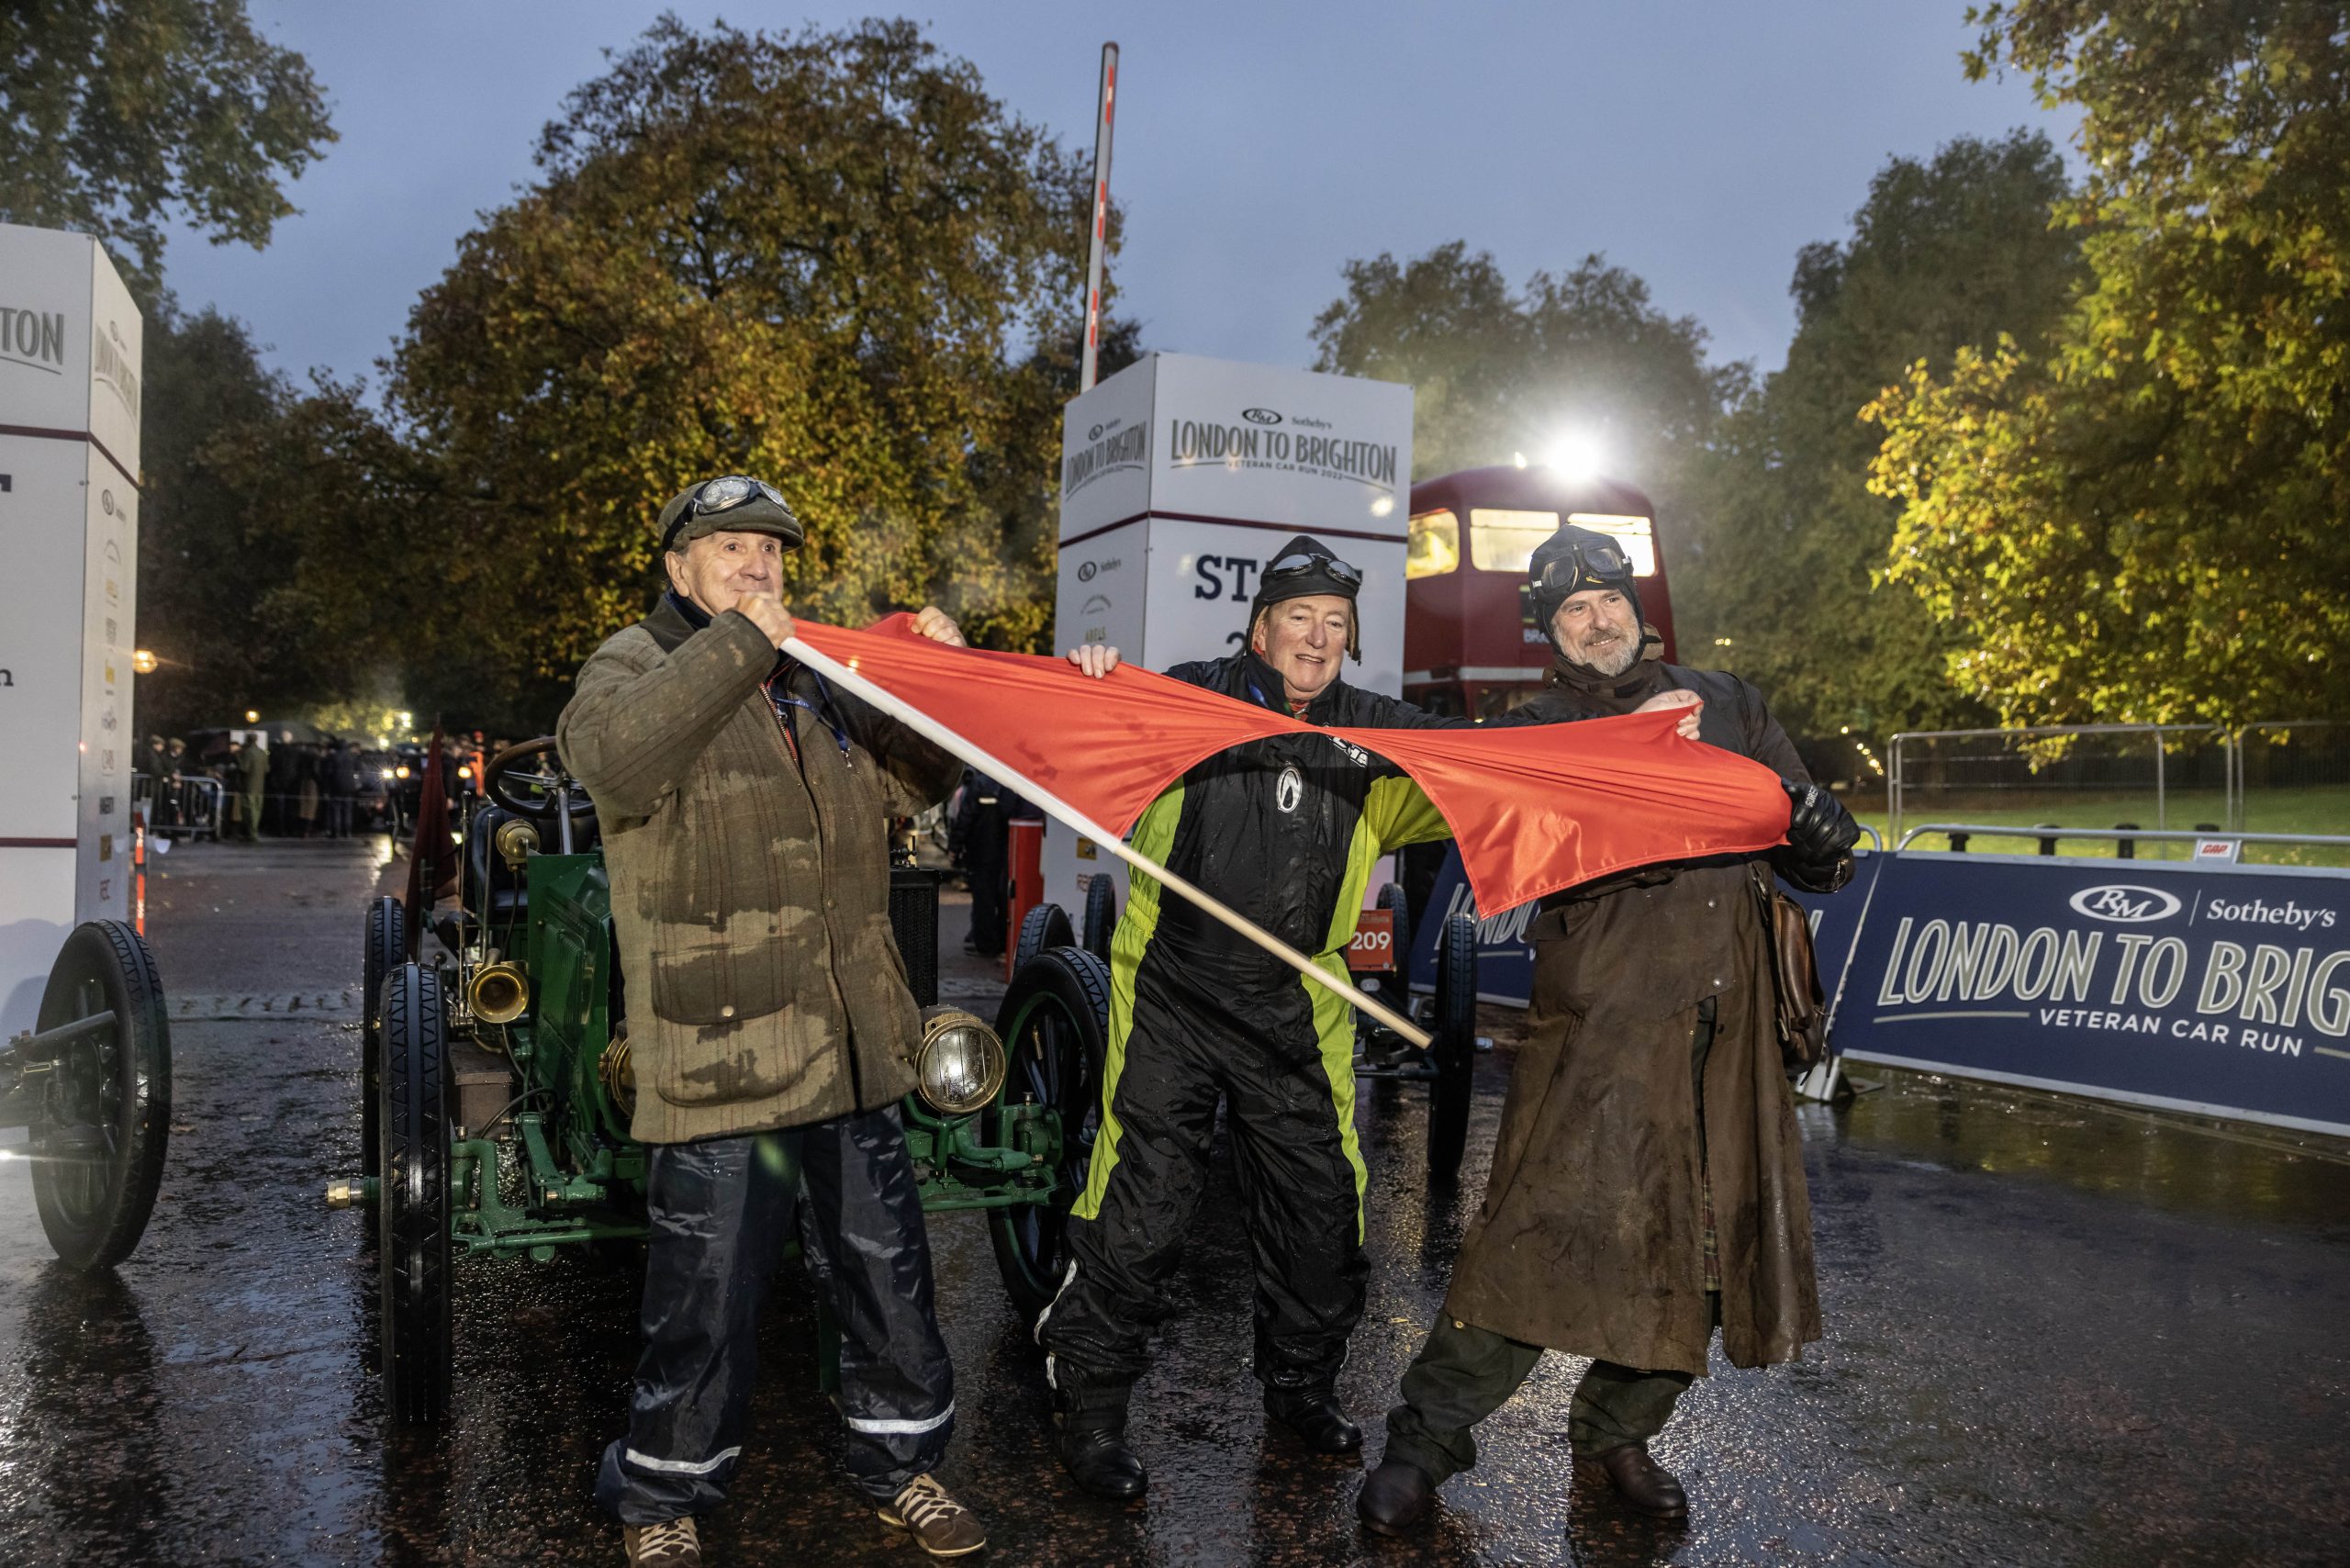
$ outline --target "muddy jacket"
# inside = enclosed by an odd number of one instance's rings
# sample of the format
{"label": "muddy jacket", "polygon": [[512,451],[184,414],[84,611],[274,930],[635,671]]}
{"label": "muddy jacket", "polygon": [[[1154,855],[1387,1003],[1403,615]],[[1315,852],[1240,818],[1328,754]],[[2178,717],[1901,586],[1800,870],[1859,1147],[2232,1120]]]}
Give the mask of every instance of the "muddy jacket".
{"label": "muddy jacket", "polygon": [[643,1142],[667,1143],[811,1123],[892,1103],[912,1088],[921,1022],[888,921],[887,816],[914,812],[953,787],[953,760],[796,666],[779,676],[776,649],[751,621],[732,611],[697,629],[699,613],[669,596],[650,617],[611,637],[587,660],[557,729],[561,756],[598,806],[638,1092],[632,1131]]}
{"label": "muddy jacket", "polygon": [[[1821,1332],[1801,1149],[1774,1026],[1768,940],[1750,857],[1726,857],[1634,871],[1550,898],[1528,934],[1537,947],[1529,1040],[1517,1056],[1483,1205],[1460,1255],[1446,1306],[1453,1316],[1524,1341],[1644,1369],[1705,1372],[1710,1332],[1700,1162],[1710,1180],[1726,1356],[1740,1367],[1789,1360]],[[1703,693],[1702,738],[1800,781],[1808,776],[1756,689],[1735,677],[1646,661],[1612,683],[1560,664],[1544,695],[1494,723],[1504,725],[1628,712],[1657,691],[1678,686]],[[1718,1025],[1706,1063],[1702,1144],[1691,1060],[1701,1003],[1711,1000]]]}

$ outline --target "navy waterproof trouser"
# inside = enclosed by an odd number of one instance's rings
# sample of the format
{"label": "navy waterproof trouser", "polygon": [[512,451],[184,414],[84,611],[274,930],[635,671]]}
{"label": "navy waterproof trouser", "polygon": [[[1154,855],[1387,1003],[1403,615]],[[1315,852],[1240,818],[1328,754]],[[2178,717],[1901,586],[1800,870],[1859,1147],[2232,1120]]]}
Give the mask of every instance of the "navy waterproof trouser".
{"label": "navy waterproof trouser", "polygon": [[648,1260],[642,1323],[646,1343],[634,1382],[628,1433],[605,1450],[597,1484],[598,1500],[627,1524],[653,1523],[714,1509],[740,1462],[754,1379],[757,1314],[795,1215],[805,1261],[841,1328],[839,1406],[850,1430],[844,1461],[859,1488],[877,1500],[891,1500],[908,1482],[937,1467],[953,1430],[953,1369],[937,1329],[924,1219],[896,1106],[778,1132],[651,1148],[648,1152]]}

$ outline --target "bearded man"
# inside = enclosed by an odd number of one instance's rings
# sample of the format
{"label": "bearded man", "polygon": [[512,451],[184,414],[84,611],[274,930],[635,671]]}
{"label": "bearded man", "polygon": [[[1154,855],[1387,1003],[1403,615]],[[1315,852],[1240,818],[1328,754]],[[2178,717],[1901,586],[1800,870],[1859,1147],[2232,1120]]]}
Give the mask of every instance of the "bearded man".
{"label": "bearded man", "polygon": [[[1129,1402],[1203,1186],[1221,1099],[1254,1260],[1255,1368],[1267,1414],[1315,1452],[1353,1454],[1362,1437],[1338,1399],[1335,1382],[1365,1302],[1364,1167],[1355,1137],[1352,1008],[1139,873],[1113,939],[1111,1009],[1101,1137],[1069,1223],[1072,1270],[1036,1328],[1055,1396],[1058,1452],[1071,1477],[1092,1495],[1124,1501],[1144,1493],[1147,1472],[1125,1439]],[[1341,978],[1372,866],[1387,851],[1451,834],[1424,793],[1398,768],[1354,745],[1308,732],[1247,743],[1200,762],[1147,809],[1134,830],[1134,846]],[[1168,669],[1168,676],[1322,726],[1420,728],[1467,725],[1346,682],[1342,666],[1360,656],[1356,602],[1362,574],[1307,535],[1281,550],[1260,577],[1243,652]],[[1117,650],[1091,646],[1069,656],[1096,677],[1117,664]]]}
{"label": "bearded man", "polygon": [[1756,688],[1732,675],[1661,663],[1650,649],[1632,568],[1611,538],[1570,525],[1533,553],[1532,599],[1556,654],[1544,693],[1494,725],[1549,722],[1624,713],[1670,699],[1697,708],[1699,739],[1763,763],[1782,775],[1794,803],[1786,845],[1761,856],[1727,856],[1633,870],[1550,896],[1528,935],[1537,946],[1529,1039],[1516,1058],[1482,1210],[1460,1251],[1446,1301],[1389,1417],[1387,1450],[1359,1496],[1359,1514],[1372,1530],[1400,1536],[1424,1519],[1438,1485],[1476,1461],[1472,1428],[1512,1396],[1547,1349],[1595,1358],[1572,1396],[1568,1433],[1577,1480],[1607,1485],[1635,1510],[1668,1519],[1686,1516],[1686,1493],[1648,1451],[1693,1378],[1705,1374],[1716,1327],[1730,1363],[1745,1368],[1791,1360],[1821,1332],[1801,1148],[1776,1029],[1768,901],[1773,870],[1821,893],[1849,881],[1857,824],[1807,773]]}

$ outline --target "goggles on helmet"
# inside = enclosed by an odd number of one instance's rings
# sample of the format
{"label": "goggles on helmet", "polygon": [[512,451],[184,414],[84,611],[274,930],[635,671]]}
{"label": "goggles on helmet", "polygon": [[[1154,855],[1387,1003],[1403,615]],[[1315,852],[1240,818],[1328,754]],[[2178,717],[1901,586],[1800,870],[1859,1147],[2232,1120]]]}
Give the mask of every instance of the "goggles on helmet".
{"label": "goggles on helmet", "polygon": [[1326,554],[1300,553],[1283,556],[1264,568],[1261,578],[1268,583],[1276,578],[1318,572],[1351,591],[1359,589],[1363,580],[1360,570],[1349,564]]}
{"label": "goggles on helmet", "polygon": [[744,505],[761,496],[790,515],[790,508],[779,492],[761,479],[741,475],[730,475],[709,479],[696,488],[687,505],[669,524],[662,542],[663,552],[672,548],[678,533],[694,517],[718,515]]}
{"label": "goggles on helmet", "polygon": [[1625,554],[1614,543],[1571,542],[1562,554],[1547,562],[1534,587],[1543,597],[1562,599],[1582,589],[1593,588],[1619,588],[1628,583],[1633,575]]}

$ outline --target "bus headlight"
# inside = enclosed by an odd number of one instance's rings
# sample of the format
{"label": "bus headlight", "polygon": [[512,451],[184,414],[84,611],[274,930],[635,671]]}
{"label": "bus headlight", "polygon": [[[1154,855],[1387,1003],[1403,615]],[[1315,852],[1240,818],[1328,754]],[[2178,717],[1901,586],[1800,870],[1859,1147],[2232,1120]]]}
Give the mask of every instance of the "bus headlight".
{"label": "bus headlight", "polygon": [[923,1035],[916,1058],[919,1094],[933,1109],[945,1115],[963,1115],[976,1112],[993,1100],[1002,1086],[1006,1070],[1006,1055],[996,1033],[976,1016],[960,1009],[942,1006],[925,1010]]}

